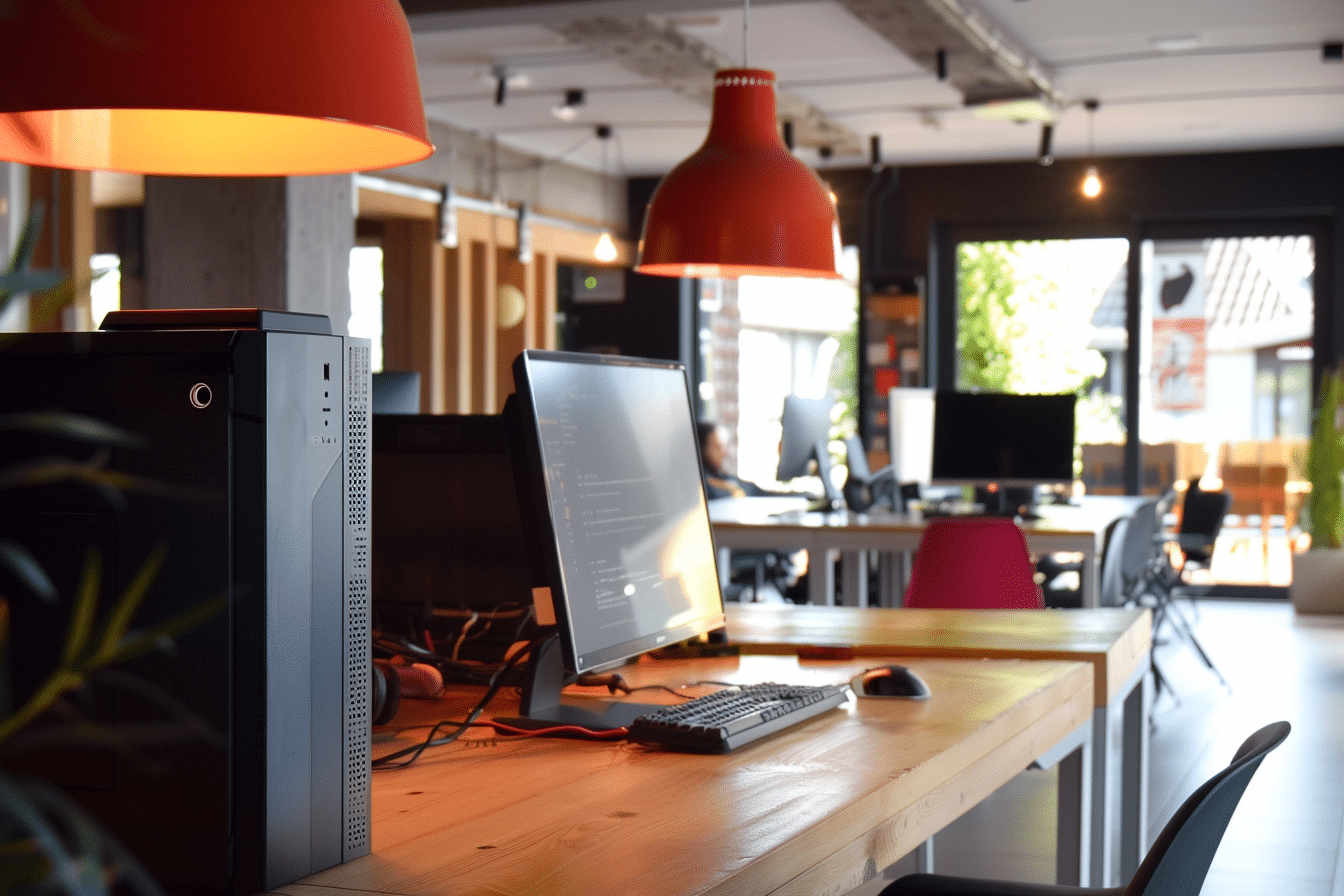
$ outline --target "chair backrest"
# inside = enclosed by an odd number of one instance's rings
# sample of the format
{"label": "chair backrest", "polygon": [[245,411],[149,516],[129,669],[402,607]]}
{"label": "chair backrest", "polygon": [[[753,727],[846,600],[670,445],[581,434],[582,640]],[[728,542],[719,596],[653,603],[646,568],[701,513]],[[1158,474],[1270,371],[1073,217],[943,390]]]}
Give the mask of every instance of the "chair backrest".
{"label": "chair backrest", "polygon": [[1183,500],[1179,532],[1183,534],[1204,536],[1211,541],[1217,537],[1231,503],[1231,494],[1224,490],[1210,491],[1194,488],[1188,489]]}
{"label": "chair backrest", "polygon": [[1122,606],[1126,601],[1126,589],[1122,571],[1122,557],[1129,521],[1129,517],[1119,517],[1108,525],[1105,536],[1101,567],[1100,586],[1100,606],[1113,607]]}
{"label": "chair backrest", "polygon": [[1250,735],[1238,750],[1229,766],[1205,783],[1182,804],[1164,828],[1124,891],[1124,896],[1188,896],[1199,893],[1227,826],[1246,787],[1266,754],[1283,742],[1290,730],[1288,722],[1275,722]]}
{"label": "chair backrest", "polygon": [[915,556],[910,581],[905,593],[904,606],[934,608],[1044,608],[1044,603],[1021,529],[1011,519],[990,517],[948,517],[932,520],[926,528]]}

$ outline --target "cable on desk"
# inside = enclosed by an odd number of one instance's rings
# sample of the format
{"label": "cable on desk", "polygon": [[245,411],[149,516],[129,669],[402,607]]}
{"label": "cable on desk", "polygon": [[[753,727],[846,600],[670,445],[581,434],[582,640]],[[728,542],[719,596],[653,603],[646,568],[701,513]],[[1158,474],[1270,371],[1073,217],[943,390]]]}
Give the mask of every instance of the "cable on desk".
{"label": "cable on desk", "polygon": [[600,740],[615,740],[625,738],[630,731],[626,726],[609,729],[595,730],[573,725],[558,725],[542,729],[523,729],[498,721],[491,721],[486,723],[477,723],[493,728],[499,733],[518,738],[564,734],[583,739]]}
{"label": "cable on desk", "polygon": [[[468,715],[465,721],[442,721],[435,725],[422,743],[374,759],[370,765],[375,769],[399,769],[408,767],[414,763],[425,750],[432,746],[441,746],[455,741],[471,727],[476,726],[476,721],[501,688],[506,673],[531,654],[540,640],[532,642],[517,652],[494,673],[484,695]],[[437,736],[439,730],[447,726],[456,726],[455,730],[441,738]]]}

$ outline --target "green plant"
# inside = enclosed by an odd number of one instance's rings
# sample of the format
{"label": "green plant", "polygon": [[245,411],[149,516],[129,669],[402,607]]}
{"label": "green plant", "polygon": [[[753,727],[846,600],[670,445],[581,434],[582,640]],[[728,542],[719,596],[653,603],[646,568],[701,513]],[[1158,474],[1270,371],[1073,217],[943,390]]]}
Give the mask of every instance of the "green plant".
{"label": "green plant", "polygon": [[1312,549],[1344,548],[1344,475],[1344,364],[1322,376],[1320,401],[1309,444],[1307,464],[1307,474],[1311,487],[1307,503],[1307,513]]}
{"label": "green plant", "polygon": [[[0,538],[0,566],[14,575],[15,594],[0,594],[0,893],[59,893],[98,896],[116,891],[159,896],[162,890],[126,849],[59,789],[44,780],[11,772],[6,759],[59,744],[94,744],[136,759],[141,731],[99,724],[87,718],[65,698],[101,676],[112,676],[114,666],[172,644],[172,640],[223,608],[224,597],[208,601],[159,625],[137,630],[136,615],[164,561],[166,548],[154,550],[109,608],[100,615],[98,597],[103,576],[101,554],[89,549],[71,605],[62,649],[54,670],[20,705],[15,705],[9,677],[10,609],[12,600],[36,600],[54,604],[62,599],[50,576],[26,546],[12,538]],[[25,457],[0,466],[0,492],[73,482],[97,492],[115,511],[124,508],[126,491],[147,491],[174,497],[202,497],[109,468],[112,449],[135,450],[146,446],[145,439],[99,420],[55,410],[0,415],[0,439],[13,438],[15,433],[37,433],[83,447],[72,456]],[[31,214],[8,271],[0,276],[0,314],[16,297],[29,292],[46,293],[30,309],[30,320],[44,320],[69,301],[74,286],[56,272],[31,270],[32,250],[43,219],[40,207]],[[180,737],[213,735],[169,697],[136,682],[138,692],[157,702]]]}

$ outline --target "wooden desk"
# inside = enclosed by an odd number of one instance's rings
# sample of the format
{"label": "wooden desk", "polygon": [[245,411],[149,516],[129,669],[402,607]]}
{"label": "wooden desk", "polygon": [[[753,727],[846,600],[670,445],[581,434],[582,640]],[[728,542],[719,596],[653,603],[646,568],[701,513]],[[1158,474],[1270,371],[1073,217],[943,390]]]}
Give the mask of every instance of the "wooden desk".
{"label": "wooden desk", "polygon": [[[835,604],[835,587],[831,564],[824,561],[830,552],[841,552],[845,570],[843,604],[861,607],[866,601],[866,566],[862,558],[863,552],[878,552],[887,556],[916,551],[927,521],[919,514],[881,512],[869,514],[805,512],[777,513],[785,505],[768,498],[754,499],[718,499],[710,502],[710,516],[716,545],[722,549],[758,550],[807,548],[812,555],[808,600],[814,604]],[[1098,561],[1102,551],[1106,529],[1113,520],[1132,511],[1143,499],[1129,496],[1087,496],[1077,506],[1045,505],[1038,508],[1042,519],[1021,523],[1029,549],[1036,553],[1075,552],[1082,556],[1081,589],[1083,607],[1098,607],[1100,600]],[[881,591],[885,606],[899,606],[904,579],[892,571],[885,575]],[[884,569],[895,570],[889,562]]]}
{"label": "wooden desk", "polygon": [[[470,742],[429,750],[413,768],[373,774],[372,854],[282,888],[289,896],[350,896],[354,894],[545,894],[555,896],[844,893],[893,862],[1008,780],[1050,746],[1086,733],[1092,695],[1091,665],[1058,661],[911,659],[934,693],[928,701],[859,699],[797,727],[720,757],[664,753],[621,742],[497,739],[473,733]],[[678,683],[705,679],[841,681],[863,668],[861,663],[804,663],[785,657],[746,657],[738,660],[644,662],[621,672],[632,683]]]}
{"label": "wooden desk", "polygon": [[757,604],[726,604],[728,639],[745,651],[795,653],[800,646],[838,647],[856,657],[940,656],[1078,660],[1092,664],[1094,676],[1092,815],[1092,878],[1094,885],[1113,885],[1130,878],[1147,850],[1148,719],[1152,698],[1149,662],[1151,643],[1151,615],[1149,609],[1011,610],[868,609]]}

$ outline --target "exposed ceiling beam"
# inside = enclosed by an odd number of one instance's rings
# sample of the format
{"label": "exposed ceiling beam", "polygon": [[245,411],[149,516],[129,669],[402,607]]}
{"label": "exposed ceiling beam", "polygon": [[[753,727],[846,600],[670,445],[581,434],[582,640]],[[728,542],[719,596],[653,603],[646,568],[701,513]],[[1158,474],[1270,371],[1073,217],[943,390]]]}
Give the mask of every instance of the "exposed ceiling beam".
{"label": "exposed ceiling beam", "polygon": [[[585,47],[591,53],[616,60],[640,76],[665,85],[686,97],[707,107],[711,106],[714,74],[718,69],[740,67],[740,62],[726,58],[716,50],[669,25],[659,25],[646,18],[620,18],[601,16],[555,23],[549,25],[573,44]],[[838,155],[862,155],[863,140],[847,127],[829,118],[812,104],[785,89],[776,89],[777,116],[792,123],[795,146],[829,150]]]}
{"label": "exposed ceiling beam", "polygon": [[1063,105],[1063,99],[1053,85],[1046,69],[1021,43],[1007,34],[1006,30],[964,0],[839,0],[845,8],[913,60],[935,71],[938,50],[946,52],[948,82],[960,91],[966,105],[978,105],[999,100],[1038,97],[1058,108]]}

